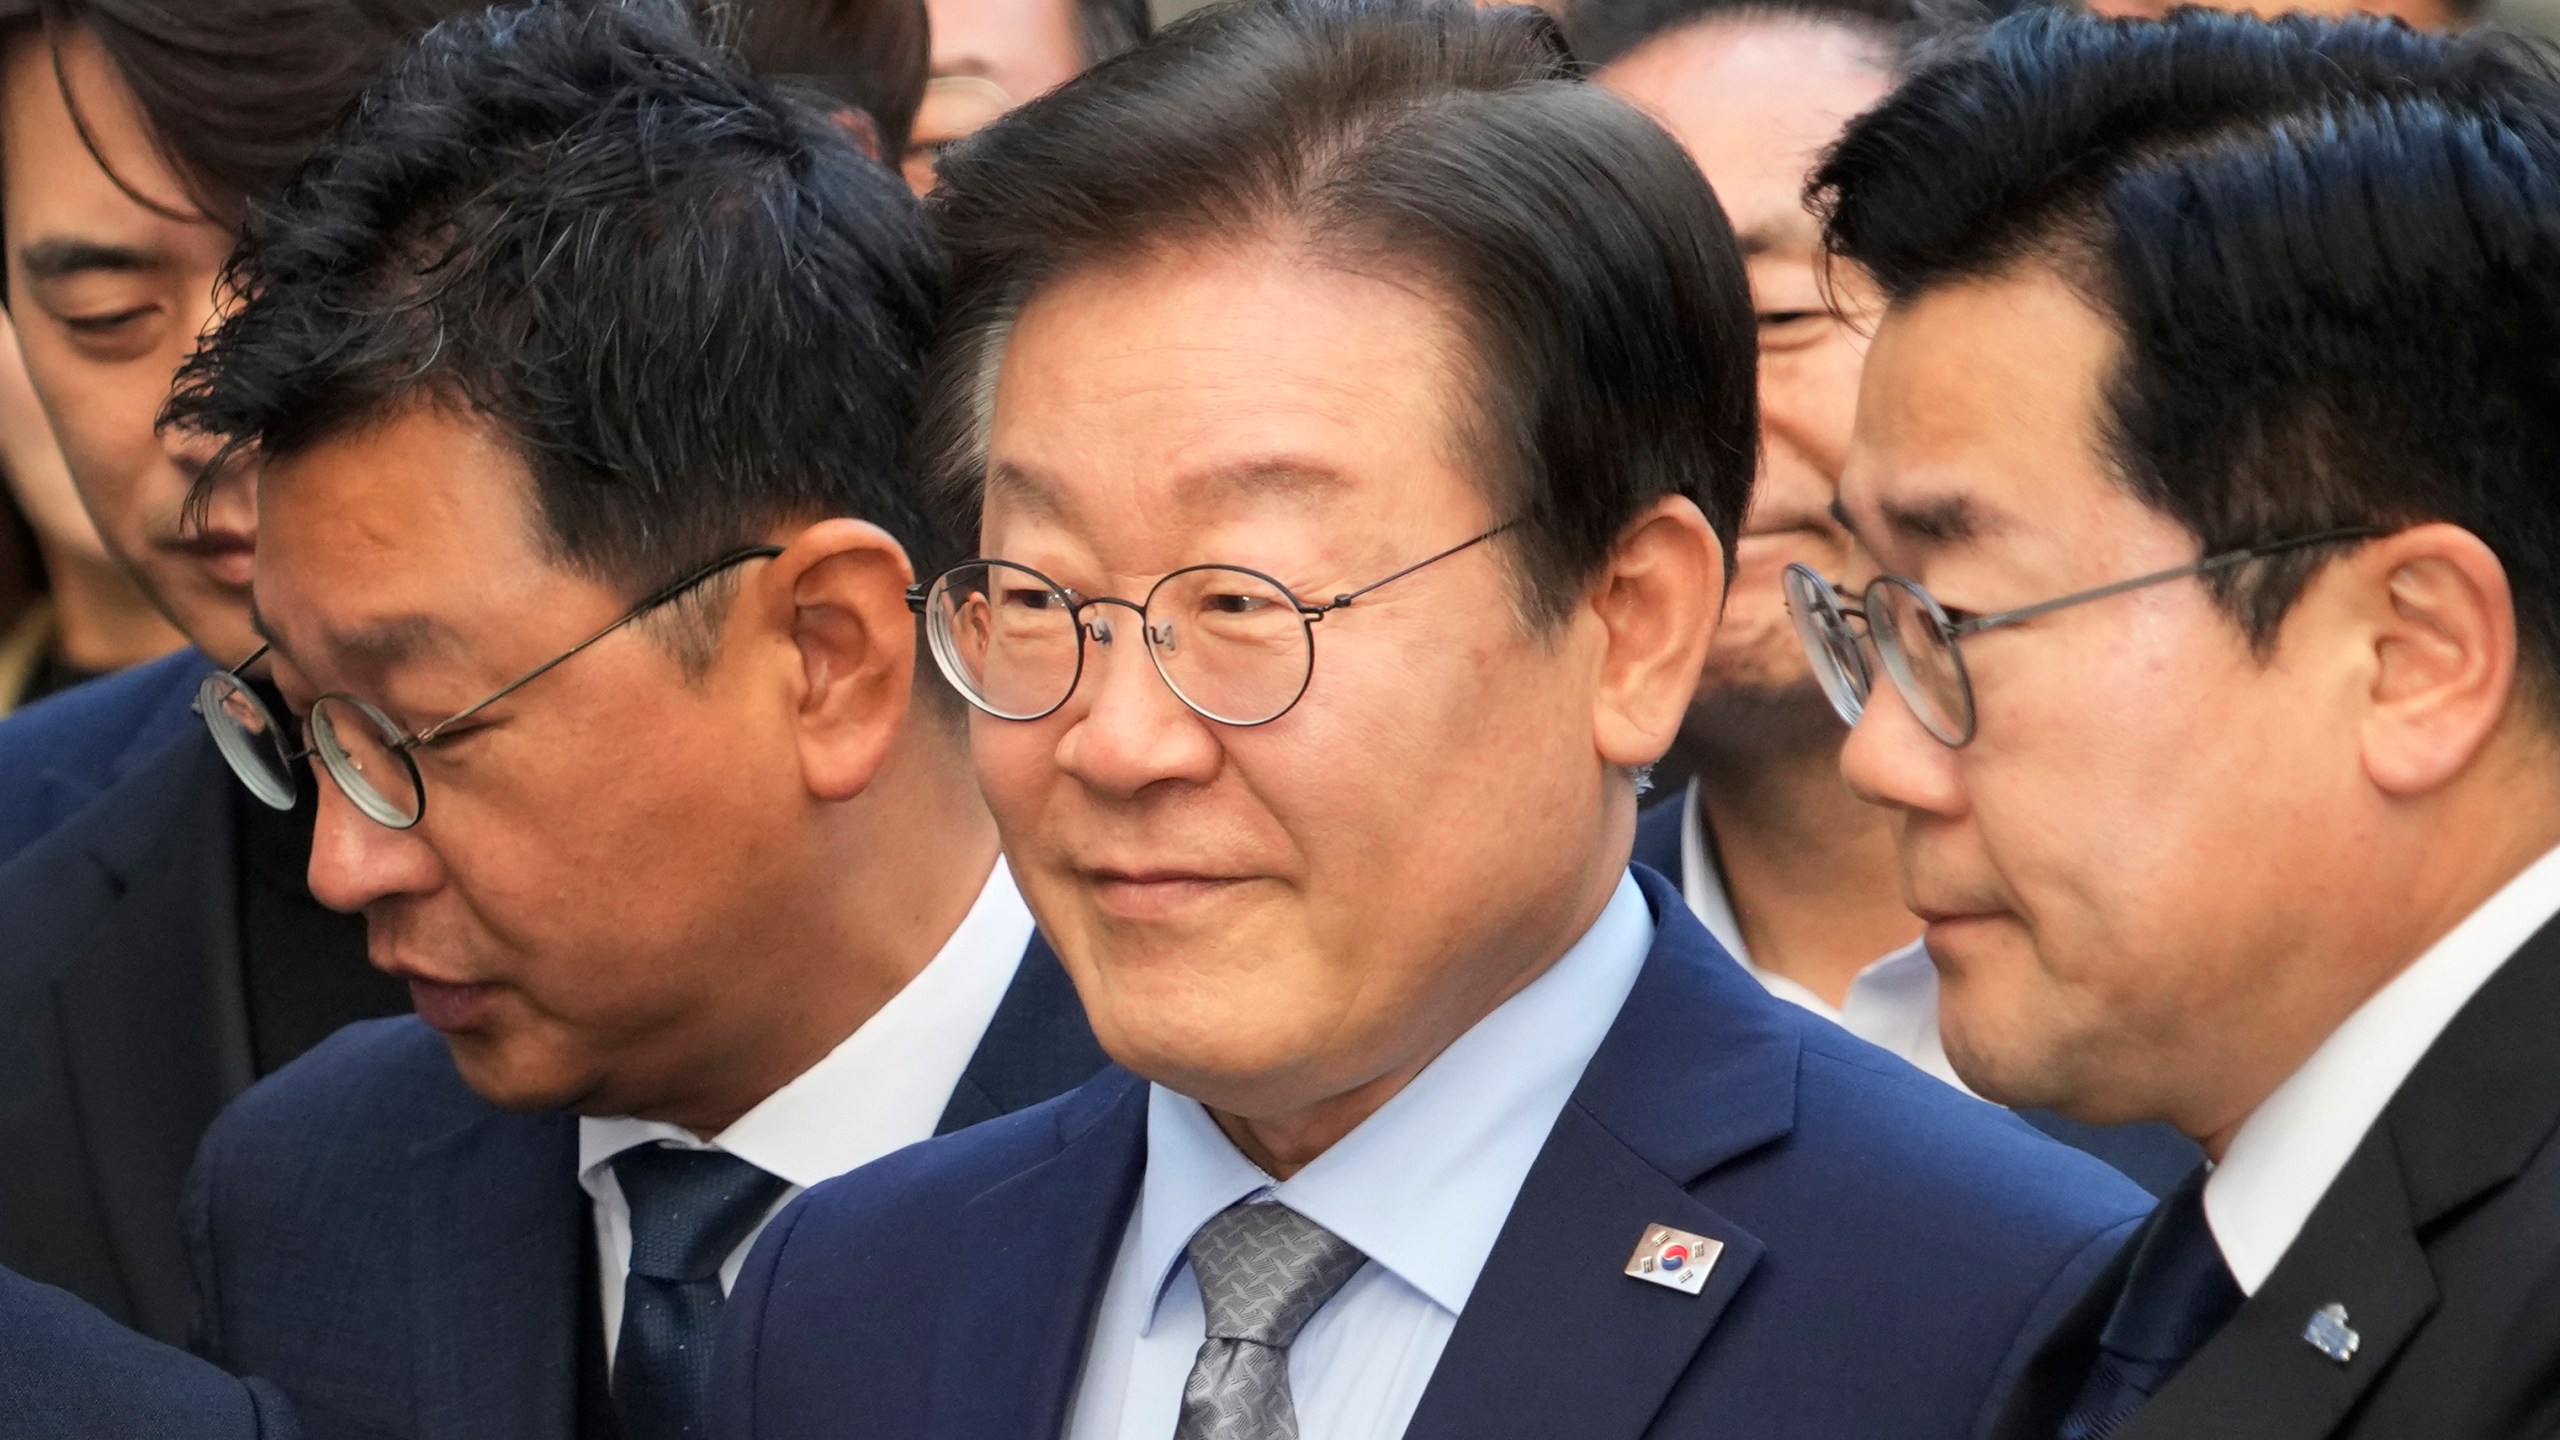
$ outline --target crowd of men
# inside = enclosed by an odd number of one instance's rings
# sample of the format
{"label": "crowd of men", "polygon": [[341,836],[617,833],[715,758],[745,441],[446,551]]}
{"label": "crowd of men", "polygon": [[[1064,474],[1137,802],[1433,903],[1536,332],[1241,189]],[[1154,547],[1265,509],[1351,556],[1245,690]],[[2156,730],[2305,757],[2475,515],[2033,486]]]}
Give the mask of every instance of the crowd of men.
{"label": "crowd of men", "polygon": [[0,687],[45,696],[0,724],[0,1435],[445,1440],[1435,1440],[1439,1437],[2546,1440],[2560,1429],[2560,249],[2560,72],[2517,41],[2370,19],[1925,17],[1899,0],[1577,0],[1562,12],[1433,0],[1231,0],[1166,26],[1118,0],[0,0],[0,228],[9,319],[0,451],[59,584]]}

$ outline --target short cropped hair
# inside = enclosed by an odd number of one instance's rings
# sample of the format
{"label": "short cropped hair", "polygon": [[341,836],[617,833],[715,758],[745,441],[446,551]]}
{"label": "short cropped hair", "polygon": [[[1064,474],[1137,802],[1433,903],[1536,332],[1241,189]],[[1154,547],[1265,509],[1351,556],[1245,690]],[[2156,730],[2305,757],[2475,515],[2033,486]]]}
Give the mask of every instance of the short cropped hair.
{"label": "short cropped hair", "polygon": [[1747,287],[1730,228],[1704,180],[1676,142],[1630,107],[1582,80],[1551,19],[1525,6],[1478,10],[1458,0],[1264,0],[1197,11],[1136,50],[1011,113],[948,154],[933,203],[953,269],[953,306],[929,373],[925,448],[933,485],[952,510],[975,517],[982,497],[992,383],[1015,318],[1038,289],[1064,275],[1171,244],[1246,237],[1305,247],[1338,263],[1418,279],[1447,303],[1466,346],[1478,467],[1498,513],[1521,524],[1506,540],[1525,615],[1543,623],[1563,615],[1637,513],[1666,495],[1693,498],[1729,548],[1747,503],[1756,454],[1755,339]]}
{"label": "short cropped hair", "polygon": [[677,6],[535,4],[447,21],[384,77],[304,173],[250,222],[226,280],[241,302],[184,368],[164,420],[279,459],[415,404],[452,404],[487,421],[528,463],[542,537],[552,558],[636,597],[784,522],[849,514],[881,525],[924,564],[951,544],[923,513],[909,479],[909,431],[940,278],[929,235],[906,188],[819,111],[793,104],[693,33]]}
{"label": "short cropped hair", "polygon": [[[2560,672],[2560,89],[2520,48],[2490,35],[2429,36],[2378,19],[2270,21],[2188,9],[2159,22],[2106,21],[2051,11],[2021,12],[1922,70],[1850,128],[1812,182],[1832,253],[1866,268],[1895,304],[1952,284],[2046,266],[2113,322],[2122,350],[2103,395],[2109,456],[2135,494],[2195,534],[2207,554],[2344,527],[2451,521],[2493,548],[2512,586],[2527,679]],[[2214,594],[2261,652],[2330,550],[2309,551],[2210,577]]]}
{"label": "short cropped hair", "polygon": [[1920,22],[1919,0],[1568,0],[1562,22],[1576,56],[1594,66],[1613,64],[1658,37],[1719,21],[1794,22],[1841,27],[1871,38],[1891,57],[1897,58]]}

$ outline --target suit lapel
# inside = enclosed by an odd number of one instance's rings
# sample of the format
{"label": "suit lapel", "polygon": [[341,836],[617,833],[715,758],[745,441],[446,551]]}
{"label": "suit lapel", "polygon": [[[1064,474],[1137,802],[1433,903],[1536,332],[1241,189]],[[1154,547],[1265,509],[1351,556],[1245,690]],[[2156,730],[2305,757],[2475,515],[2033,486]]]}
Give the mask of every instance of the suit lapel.
{"label": "suit lapel", "polygon": [[[1637,872],[1658,926],[1656,944],[1621,1012],[1534,1163],[1406,1434],[1410,1440],[1475,1440],[1479,1437],[1572,1435],[1590,1440],[1629,1440],[1642,1434],[1745,1284],[1764,1251],[1759,1241],[1688,1192],[1703,1176],[1791,1131],[1799,1044],[1749,977],[1726,958],[1664,880]],[[1703,1291],[1691,1297],[1623,1274],[1645,1230],[1655,1224],[1690,1231],[1723,1244]]]}
{"label": "suit lapel", "polygon": [[420,1402],[419,1440],[482,1440],[488,1436],[567,1437],[576,1432],[580,1255],[585,1197],[576,1180],[575,1121],[564,1114],[516,1115],[493,1111],[411,1151],[411,1271]]}
{"label": "suit lapel", "polygon": [[216,1113],[253,1079],[240,977],[233,877],[230,776],[207,740],[182,744],[135,779],[168,795],[168,803],[86,847],[107,878],[112,898],[56,982],[55,995],[73,1104],[85,1141],[105,1229],[132,1297],[136,1325],[154,1334],[182,1334],[195,1304],[174,1216],[197,1141]]}
{"label": "suit lapel", "polygon": [[[2123,1440],[2166,1440],[2223,1435],[2258,1440],[2312,1440],[2332,1434],[2437,1306],[2438,1292],[2416,1230],[2389,1135],[2379,1126],[2366,1137],[2277,1269],[2225,1327],[2119,1433]],[[2350,1359],[2340,1364],[2317,1350],[2305,1336],[2315,1311],[2340,1304],[2359,1341]]]}
{"label": "suit lapel", "polygon": [[928,1433],[981,1440],[1040,1440],[1060,1434],[1085,1353],[1093,1318],[1138,1194],[1144,1167],[1148,1085],[1133,1076],[1116,1076],[1117,1092],[1098,1099],[1101,1115],[1049,1160],[976,1197],[963,1210],[959,1233],[973,1237],[970,1269],[1007,1275],[1003,1283],[954,1284],[940,1316]]}
{"label": "suit lapel", "polygon": [[941,1116],[935,1133],[944,1134],[1037,1104],[1083,1084],[1109,1062],[1092,1033],[1073,985],[1046,939],[1035,931],[1000,1004]]}
{"label": "suit lapel", "polygon": [[[2510,1181],[2549,1139],[2560,1118],[2560,1070],[2548,1062],[2548,1038],[2560,1018],[2560,920],[2529,940],[2458,1013],[2362,1140],[2264,1286],[2173,1380],[2118,1433],[2122,1440],[2228,1436],[2260,1440],[2307,1440],[2333,1434],[2431,1315],[2441,1298],[2424,1245],[2477,1199]],[[2358,1344],[2343,1365],[2319,1353],[2304,1336],[2314,1313],[2333,1303],[2342,1307]],[[2076,1383],[2094,1350],[2093,1327],[2074,1368],[2069,1358],[2070,1321],[2037,1358]],[[2050,1436],[2049,1427],[1995,1432],[2003,1437]],[[2121,1274],[2099,1287],[2111,1304]]]}

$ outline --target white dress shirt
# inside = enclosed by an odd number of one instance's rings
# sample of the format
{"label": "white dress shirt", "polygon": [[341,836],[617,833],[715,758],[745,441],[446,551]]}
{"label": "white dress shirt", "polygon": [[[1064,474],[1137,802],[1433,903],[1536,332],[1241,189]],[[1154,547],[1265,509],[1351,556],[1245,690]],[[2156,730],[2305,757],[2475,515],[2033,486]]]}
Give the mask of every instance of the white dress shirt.
{"label": "white dress shirt", "polygon": [[1706,844],[1699,784],[1693,778],[1685,793],[1681,826],[1682,890],[1687,904],[1706,927],[1771,994],[1828,1018],[1859,1038],[1888,1051],[1960,1090],[1967,1090],[1946,1056],[1938,1025],[1939,978],[1922,942],[1916,940],[1868,964],[1852,981],[1842,1006],[1835,1008],[1803,984],[1753,964],[1716,859]]}
{"label": "white dress shirt", "polygon": [[1183,1249],[1198,1227],[1234,1203],[1261,1196],[1286,1204],[1361,1250],[1370,1260],[1308,1324],[1289,1351],[1289,1378],[1302,1440],[1395,1440],[1407,1427],[1530,1167],[1631,989],[1653,943],[1653,919],[1639,889],[1626,877],[1590,931],[1553,966],[1462,1036],[1365,1122],[1285,1181],[1275,1181],[1238,1151],[1199,1103],[1158,1086],[1149,1096],[1147,1169],[1100,1304],[1065,1434],[1067,1440],[1170,1440],[1178,1423],[1182,1390],[1205,1333],[1204,1303]]}
{"label": "white dress shirt", "polygon": [[2203,1201],[2208,1223],[2238,1285],[2247,1295],[2258,1291],[2400,1086],[2459,1011],[2529,938],[2560,912],[2560,849],[2529,866],[2364,1003],[2243,1122],[2205,1186]]}
{"label": "white dress shirt", "polygon": [[[646,1143],[730,1152],[789,1183],[774,1211],[808,1187],[930,1137],[1014,977],[1035,923],[1000,856],[973,906],[933,959],[866,1022],[817,1063],[758,1104],[708,1143],[673,1124],[627,1117],[579,1119],[579,1180],[592,1203],[608,1365],[617,1348],[631,1245],[629,1211],[609,1161],[622,1151]],[[728,1257],[719,1274],[724,1291],[733,1284],[765,1220]]]}

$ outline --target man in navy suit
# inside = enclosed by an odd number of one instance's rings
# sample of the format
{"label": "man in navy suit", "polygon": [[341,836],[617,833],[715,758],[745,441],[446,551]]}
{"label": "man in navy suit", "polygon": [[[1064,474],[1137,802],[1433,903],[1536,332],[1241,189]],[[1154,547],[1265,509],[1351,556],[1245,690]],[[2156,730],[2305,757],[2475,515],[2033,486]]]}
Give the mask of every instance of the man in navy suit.
{"label": "man in navy suit", "polygon": [[2121,1177],[1765,991],[1729,960],[1658,876],[1628,866],[1638,771],[1667,747],[1701,669],[1753,467],[1752,329],[1743,268],[1711,194],[1673,140],[1579,74],[1542,13],[1411,0],[1279,0],[1205,12],[1020,112],[945,162],[942,207],[956,278],[927,432],[941,490],[979,519],[981,553],[920,587],[937,662],[973,705],[972,753],[1010,854],[1117,1068],[1055,1103],[905,1152],[807,1195],[762,1240],[731,1302],[718,1412],[733,1440],[868,1435],[963,1440],[1274,1440],[1292,1436],[1970,1436],[2007,1375],[2147,1207]]}
{"label": "man in navy suit", "polygon": [[0,1396],[5,1396],[7,1433],[15,1440],[91,1440],[102,1435],[138,1440],[296,1440],[301,1434],[290,1407],[269,1385],[238,1380],[183,1352],[135,1334],[66,1293],[0,1268]]}
{"label": "man in navy suit", "polygon": [[206,1136],[187,1210],[209,1358],[278,1383],[316,1436],[697,1436],[721,1295],[766,1218],[797,1191],[900,1147],[1071,1089],[1103,1063],[1065,974],[1036,934],[966,760],[959,700],[917,674],[910,554],[929,566],[962,543],[918,504],[907,448],[939,273],[917,202],[822,110],[785,97],[654,9],[540,5],[448,22],[390,71],[243,245],[244,300],[181,377],[173,422],[258,453],[258,611],[283,712],[232,678],[207,713],[249,787],[317,790],[314,894],[366,917],[375,964],[409,983],[418,1017],[352,1027],[241,1098]]}

